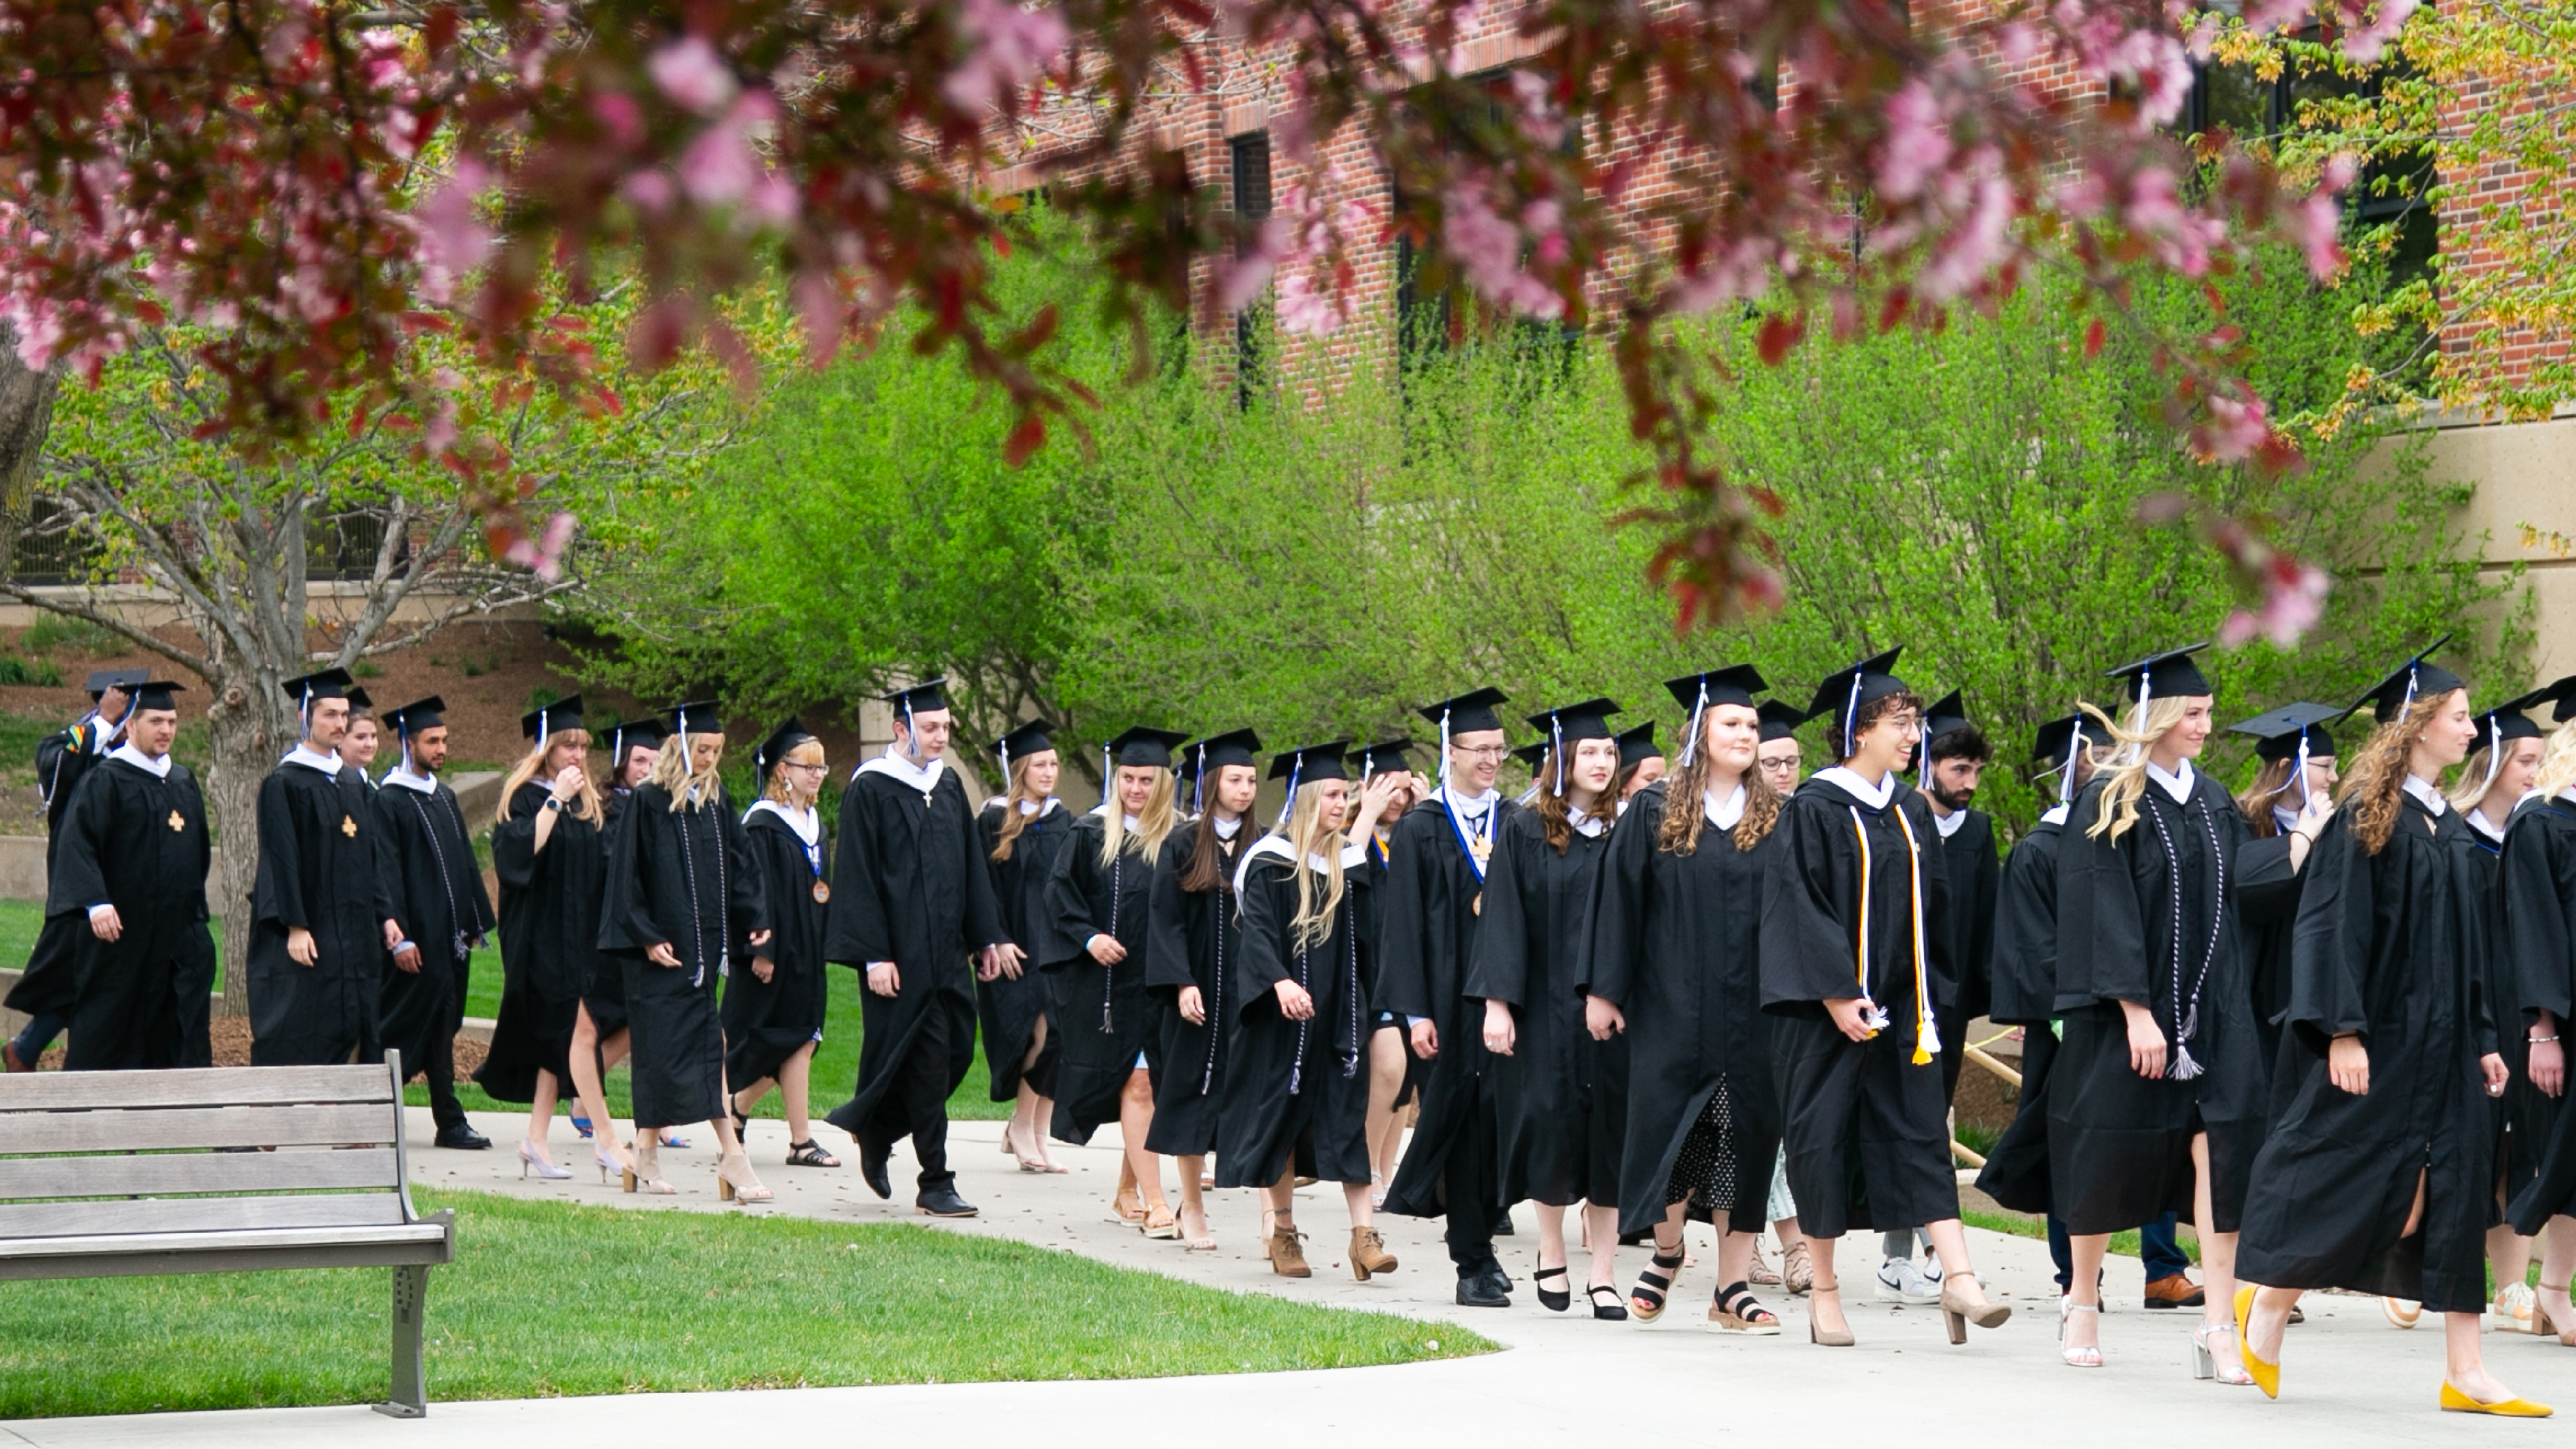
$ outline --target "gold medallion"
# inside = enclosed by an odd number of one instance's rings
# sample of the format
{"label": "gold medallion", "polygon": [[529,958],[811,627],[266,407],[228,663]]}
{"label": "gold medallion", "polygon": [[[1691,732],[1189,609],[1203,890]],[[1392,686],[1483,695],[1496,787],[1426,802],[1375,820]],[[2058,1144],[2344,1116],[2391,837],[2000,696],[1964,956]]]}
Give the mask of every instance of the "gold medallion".
{"label": "gold medallion", "polygon": [[1493,848],[1490,839],[1482,838],[1472,838],[1469,842],[1469,850],[1477,864],[1481,867],[1489,863]]}
{"label": "gold medallion", "polygon": [[822,879],[818,878],[813,881],[811,889],[812,899],[818,904],[827,903],[831,895],[830,886]]}
{"label": "gold medallion", "polygon": [[168,818],[168,826],[175,833],[183,832],[185,828],[185,820],[181,813],[173,808]]}
{"label": "gold medallion", "polygon": [[353,817],[344,814],[341,830],[345,837],[354,838],[358,835],[358,827]]}

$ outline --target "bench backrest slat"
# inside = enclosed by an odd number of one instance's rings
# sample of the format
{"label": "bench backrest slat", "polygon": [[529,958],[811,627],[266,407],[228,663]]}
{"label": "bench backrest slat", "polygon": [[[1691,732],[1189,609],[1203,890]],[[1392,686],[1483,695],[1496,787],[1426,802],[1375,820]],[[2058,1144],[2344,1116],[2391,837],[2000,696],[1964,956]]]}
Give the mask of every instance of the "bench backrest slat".
{"label": "bench backrest slat", "polygon": [[333,1066],[19,1073],[0,1076],[0,1114],[28,1111],[392,1101],[392,1083],[381,1063]]}
{"label": "bench backrest slat", "polygon": [[381,1192],[316,1194],[298,1196],[119,1199],[0,1204],[0,1238],[36,1238],[141,1233],[198,1232],[254,1229],[397,1225],[405,1221],[400,1195],[390,1190]]}
{"label": "bench backrest slat", "polygon": [[154,1150],[167,1148],[295,1146],[393,1142],[399,1112],[385,1103],[309,1106],[259,1106],[43,1112],[0,1112],[0,1155]]}
{"label": "bench backrest slat", "polygon": [[354,1150],[298,1150],[234,1153],[186,1152],[19,1158],[0,1158],[0,1200],[223,1192],[281,1192],[315,1189],[391,1188],[399,1182],[396,1155],[389,1146]]}

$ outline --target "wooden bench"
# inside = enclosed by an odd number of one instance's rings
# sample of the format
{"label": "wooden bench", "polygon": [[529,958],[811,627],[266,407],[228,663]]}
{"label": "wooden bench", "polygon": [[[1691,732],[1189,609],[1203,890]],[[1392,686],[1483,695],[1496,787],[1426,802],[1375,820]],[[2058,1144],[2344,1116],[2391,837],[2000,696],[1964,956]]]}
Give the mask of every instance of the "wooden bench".
{"label": "wooden bench", "polygon": [[399,1055],[388,1051],[385,1064],[0,1075],[0,1281],[326,1267],[392,1268],[392,1369],[389,1401],[374,1407],[391,1416],[416,1419],[426,1412],[421,1336],[428,1267],[454,1261],[453,1213],[419,1216],[409,1198]]}

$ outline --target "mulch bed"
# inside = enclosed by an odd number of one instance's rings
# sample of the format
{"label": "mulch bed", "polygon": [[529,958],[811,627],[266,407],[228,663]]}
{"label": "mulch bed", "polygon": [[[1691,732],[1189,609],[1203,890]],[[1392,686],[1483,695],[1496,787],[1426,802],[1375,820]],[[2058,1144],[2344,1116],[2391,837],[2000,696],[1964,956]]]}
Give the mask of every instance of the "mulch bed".
{"label": "mulch bed", "polygon": [[[210,1036],[215,1065],[222,1067],[241,1067],[250,1065],[251,1034],[249,1021],[244,1017],[218,1017],[211,1022]],[[459,1036],[453,1047],[457,1081],[469,1080],[484,1060],[488,1050],[484,1042]],[[59,1069],[62,1055],[58,1048],[45,1057],[44,1067]],[[413,1072],[411,1081],[425,1081],[425,1073]]]}

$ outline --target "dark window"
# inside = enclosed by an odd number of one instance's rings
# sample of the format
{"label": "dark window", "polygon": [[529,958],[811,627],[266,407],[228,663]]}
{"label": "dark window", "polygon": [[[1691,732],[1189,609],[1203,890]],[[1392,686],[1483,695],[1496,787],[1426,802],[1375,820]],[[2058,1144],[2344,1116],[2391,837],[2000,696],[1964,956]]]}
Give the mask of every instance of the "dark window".
{"label": "dark window", "polygon": [[[1252,223],[1268,218],[1273,210],[1270,145],[1266,130],[1229,138],[1232,179],[1232,206],[1239,218]],[[1250,407],[1262,367],[1261,347],[1263,323],[1258,306],[1247,306],[1235,315],[1236,348],[1237,405]]]}
{"label": "dark window", "polygon": [[[372,578],[385,533],[386,519],[382,514],[370,511],[356,511],[312,518],[307,527],[308,578],[315,579],[364,580]],[[407,540],[397,548],[394,564],[399,569],[408,556]]]}
{"label": "dark window", "polygon": [[24,584],[63,584],[89,581],[105,553],[90,533],[70,526],[76,510],[60,499],[39,497],[30,500],[27,515],[14,542],[9,561],[10,576]]}

